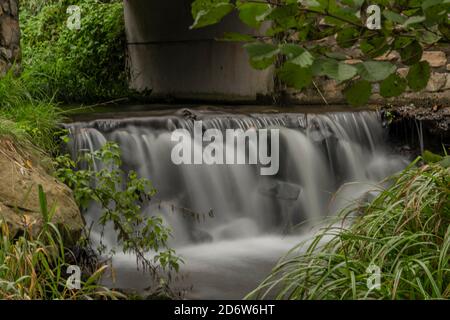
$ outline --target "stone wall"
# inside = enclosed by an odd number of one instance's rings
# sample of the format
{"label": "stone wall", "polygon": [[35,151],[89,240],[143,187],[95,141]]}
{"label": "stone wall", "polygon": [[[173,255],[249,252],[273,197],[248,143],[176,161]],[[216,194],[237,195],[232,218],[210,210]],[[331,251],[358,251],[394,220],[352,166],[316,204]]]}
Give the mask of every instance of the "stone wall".
{"label": "stone wall", "polygon": [[20,34],[18,8],[18,0],[0,0],[0,76],[3,76],[11,68],[14,63],[20,63]]}
{"label": "stone wall", "polygon": [[[429,62],[432,68],[432,72],[430,80],[426,88],[420,92],[412,92],[408,87],[408,91],[399,97],[387,99],[383,97],[379,94],[379,84],[373,84],[373,93],[370,104],[384,104],[389,103],[395,105],[402,105],[412,103],[425,106],[430,104],[444,106],[450,106],[450,46],[448,46],[435,47],[424,52],[423,59]],[[343,87],[337,84],[335,80],[322,79],[316,82],[317,88],[313,86],[307,90],[300,92],[289,89],[286,90],[286,98],[290,103],[309,104],[324,104],[324,99],[330,104],[341,104],[346,102],[342,94]],[[409,69],[404,67],[400,66],[399,62],[400,58],[397,53],[393,53],[377,58],[377,60],[388,61],[399,65],[399,67],[398,72],[402,77],[406,77]],[[346,62],[351,64],[360,62],[360,60],[347,60]],[[353,55],[357,55],[354,50],[349,52]]]}

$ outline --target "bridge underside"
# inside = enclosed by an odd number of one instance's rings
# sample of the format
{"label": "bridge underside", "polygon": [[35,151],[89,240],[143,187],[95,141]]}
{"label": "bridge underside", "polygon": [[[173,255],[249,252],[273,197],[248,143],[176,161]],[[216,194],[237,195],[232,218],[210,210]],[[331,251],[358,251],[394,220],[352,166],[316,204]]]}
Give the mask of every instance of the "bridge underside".
{"label": "bridge underside", "polygon": [[192,20],[190,9],[191,0],[166,0],[162,1],[136,0],[131,1],[125,0],[125,19],[127,34],[131,73],[131,86],[139,91],[152,90],[152,96],[156,98],[167,98],[218,101],[254,101],[260,96],[268,96],[273,90],[273,76],[271,71],[261,71],[253,70],[248,62],[248,56],[240,43],[222,42],[215,40],[222,36],[224,32],[250,32],[236,17],[228,17],[221,24],[198,30],[189,30]]}

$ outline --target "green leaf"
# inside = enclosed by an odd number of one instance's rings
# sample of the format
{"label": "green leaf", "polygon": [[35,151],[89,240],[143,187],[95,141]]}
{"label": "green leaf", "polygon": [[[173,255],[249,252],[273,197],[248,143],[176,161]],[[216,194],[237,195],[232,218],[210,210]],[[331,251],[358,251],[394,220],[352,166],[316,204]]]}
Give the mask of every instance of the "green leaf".
{"label": "green leaf", "polygon": [[267,68],[272,65],[275,61],[277,55],[280,51],[278,47],[271,44],[259,42],[250,43],[245,45],[244,47],[249,55],[251,65],[256,69],[262,70]]}
{"label": "green leaf", "polygon": [[391,97],[395,97],[400,95],[406,90],[407,86],[407,81],[403,78],[401,77],[397,74],[393,74],[381,82],[380,87],[380,92],[381,96],[388,98]]}
{"label": "green leaf", "polygon": [[306,0],[302,1],[302,3],[305,7],[312,11],[314,11],[320,13],[325,13],[326,9],[328,8],[329,2],[328,0]]}
{"label": "green leaf", "polygon": [[261,24],[264,20],[271,12],[271,6],[266,3],[243,2],[239,1],[236,4],[239,11],[239,16],[240,20],[251,27],[255,28],[259,28]]}
{"label": "green leaf", "polygon": [[404,48],[409,45],[415,40],[409,37],[405,37],[399,36],[394,41],[393,47],[396,51],[397,50]]}
{"label": "green leaf", "polygon": [[422,57],[423,51],[422,47],[418,41],[414,40],[414,41],[402,49],[400,49],[400,54],[402,61],[405,65],[412,65],[420,61]]}
{"label": "green leaf", "polygon": [[362,24],[357,14],[358,14],[359,9],[355,8],[350,8],[339,6],[330,1],[328,12],[331,15],[328,17],[326,17],[327,22],[329,22],[335,25],[340,26],[344,23],[348,23],[358,25]]}
{"label": "green leaf", "polygon": [[49,215],[47,201],[46,195],[43,189],[43,187],[42,185],[38,185],[39,202],[40,208],[41,213],[43,218],[44,223],[49,223]]}
{"label": "green leaf", "polygon": [[338,62],[334,60],[326,60],[322,65],[322,73],[333,79],[334,79],[340,82],[351,79],[357,74],[358,70],[355,66],[350,65],[343,62]]}
{"label": "green leaf", "polygon": [[438,29],[444,38],[448,41],[450,40],[450,23],[446,22],[445,23],[441,23],[438,27]]}
{"label": "green leaf", "polygon": [[426,0],[422,2],[422,8],[424,11],[430,8],[431,7],[442,4],[445,2],[442,0]]}
{"label": "green leaf", "polygon": [[406,22],[407,18],[395,12],[389,10],[385,10],[382,14],[386,17],[385,18],[395,23],[402,24]]}
{"label": "green leaf", "polygon": [[445,168],[449,168],[450,166],[450,156],[447,156],[442,159],[442,160],[438,162],[438,164]]}
{"label": "green leaf", "polygon": [[348,58],[348,56],[346,54],[338,52],[326,52],[325,55],[330,58],[337,60],[347,60]]}
{"label": "green leaf", "polygon": [[299,65],[299,66],[304,67],[308,67],[312,65],[314,61],[314,57],[312,56],[310,52],[299,46],[294,44],[286,44],[281,47],[281,52],[288,58],[288,62]]}
{"label": "green leaf", "polygon": [[294,3],[289,3],[282,6],[278,6],[272,9],[268,17],[270,19],[274,21],[277,25],[283,29],[293,28],[297,26],[297,21],[296,17],[298,13],[298,5],[296,0]]}
{"label": "green leaf", "polygon": [[344,90],[344,95],[346,99],[351,105],[356,106],[361,106],[367,104],[370,98],[372,89],[371,84],[367,81],[361,80],[351,84],[349,87]]}
{"label": "green leaf", "polygon": [[427,163],[429,164],[432,163],[436,163],[443,160],[443,157],[428,150],[425,150],[422,155],[423,160]]}
{"label": "green leaf", "polygon": [[294,88],[300,90],[308,86],[312,81],[312,73],[311,68],[303,68],[296,64],[291,63],[287,62],[278,71],[278,77],[285,83],[289,86]]}
{"label": "green leaf", "polygon": [[337,35],[336,40],[338,44],[341,48],[349,48],[353,46],[359,39],[360,34],[358,29],[351,27],[349,28],[345,28],[338,32]]}
{"label": "green leaf", "polygon": [[450,10],[450,1],[446,0],[425,0],[422,4],[422,8],[428,23],[437,23],[448,22],[448,13]]}
{"label": "green leaf", "polygon": [[409,18],[404,22],[403,27],[406,28],[422,22],[426,21],[426,17],[422,16],[413,16]]}
{"label": "green leaf", "polygon": [[390,75],[396,71],[396,66],[389,62],[381,61],[365,61],[367,62],[360,63],[355,66],[358,68],[358,72],[362,79],[371,82],[378,82],[383,80],[390,76]]}
{"label": "green leaf", "polygon": [[372,58],[375,58],[380,56],[387,52],[389,48],[389,46],[385,37],[383,36],[368,36],[367,38],[361,41],[360,48],[363,53],[368,56]]}
{"label": "green leaf", "polygon": [[417,63],[410,67],[407,77],[408,84],[410,88],[414,91],[419,91],[423,89],[427,86],[431,73],[430,66],[428,62],[426,61],[422,61],[418,63]]}
{"label": "green leaf", "polygon": [[218,23],[228,14],[234,9],[234,5],[230,4],[230,0],[195,0],[192,5],[192,15],[194,18],[194,22],[189,29],[194,29],[199,28]]}
{"label": "green leaf", "polygon": [[429,45],[437,43],[441,38],[442,37],[433,32],[431,32],[427,30],[419,30],[417,31],[416,32],[416,37],[422,42]]}

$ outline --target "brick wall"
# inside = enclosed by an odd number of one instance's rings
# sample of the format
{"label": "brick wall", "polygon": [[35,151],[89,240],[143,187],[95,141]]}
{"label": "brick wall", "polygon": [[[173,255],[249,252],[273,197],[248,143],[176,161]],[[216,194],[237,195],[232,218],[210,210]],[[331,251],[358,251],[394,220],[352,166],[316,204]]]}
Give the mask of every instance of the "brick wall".
{"label": "brick wall", "polygon": [[3,76],[12,66],[16,61],[16,65],[20,60],[20,31],[18,17],[18,0],[0,0],[0,76]]}

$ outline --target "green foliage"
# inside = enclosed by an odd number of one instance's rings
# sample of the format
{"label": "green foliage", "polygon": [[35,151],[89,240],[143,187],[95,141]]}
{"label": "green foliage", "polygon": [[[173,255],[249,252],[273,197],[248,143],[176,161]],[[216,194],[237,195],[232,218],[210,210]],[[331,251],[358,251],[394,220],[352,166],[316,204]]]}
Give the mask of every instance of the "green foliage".
{"label": "green foliage", "polygon": [[409,71],[407,77],[408,84],[411,89],[415,91],[419,91],[425,88],[426,87],[431,74],[429,62],[423,61],[412,66]]}
{"label": "green foliage", "polygon": [[25,83],[27,79],[15,77],[11,69],[4,77],[0,79],[0,135],[7,135],[14,138],[23,146],[28,146],[33,145],[44,151],[51,153],[56,152],[58,145],[55,138],[59,133],[58,125],[62,120],[62,115],[60,111],[52,101],[41,94],[34,96],[29,92]]}
{"label": "green foliage", "polygon": [[[78,1],[60,0],[47,1],[39,4],[33,0],[23,2],[20,19],[21,23],[24,75],[27,79],[28,90],[34,95],[39,92],[45,92],[47,96],[54,96],[57,100],[67,102],[85,102],[116,98],[128,94],[125,59],[126,43],[123,16],[123,1],[76,0]],[[67,27],[66,23],[69,16],[66,11],[69,5],[78,5],[81,9],[81,30],[72,30]]]}
{"label": "green foliage", "polygon": [[426,163],[431,164],[437,164],[446,168],[449,168],[450,166],[450,156],[446,154],[445,156],[440,156],[442,155],[435,154],[427,150],[425,150],[422,156],[423,159]]}
{"label": "green foliage", "polygon": [[[249,297],[263,298],[268,294],[275,294],[277,299],[450,299],[450,165],[430,163],[416,168],[417,160],[403,172],[390,179],[391,186],[381,191],[373,201],[359,205],[354,205],[343,211],[335,222],[320,231],[311,240],[301,244],[290,252],[273,270],[271,274]],[[381,288],[369,290],[366,282],[372,274],[367,268],[374,265],[381,269]],[[433,163],[440,160],[433,157]]]}
{"label": "green foliage", "polygon": [[190,28],[198,28],[207,26],[216,23],[233,10],[234,6],[230,4],[230,0],[197,0],[192,5],[192,14],[195,19],[194,23]]}
{"label": "green foliage", "polygon": [[386,98],[398,96],[406,90],[407,84],[406,80],[398,75],[399,74],[392,74],[380,83],[380,94],[384,97],[388,97]]}
{"label": "green foliage", "polygon": [[312,81],[312,74],[311,69],[301,67],[293,63],[286,63],[278,72],[279,78],[290,86],[300,90],[309,85]]}
{"label": "green foliage", "polygon": [[43,227],[37,235],[32,234],[32,224],[25,229],[23,235],[18,237],[11,233],[7,224],[0,219],[0,299],[15,300],[41,299],[45,300],[62,299],[72,299],[76,300],[85,299],[112,299],[125,298],[122,294],[97,285],[107,266],[99,266],[92,274],[86,274],[82,275],[79,291],[67,287],[67,279],[69,275],[65,273],[72,263],[71,258],[75,255],[64,246],[62,235],[58,227],[50,222],[51,218],[55,211],[54,207],[50,209],[47,206],[46,196],[40,186],[39,191],[40,206],[43,217]]}
{"label": "green foliage", "polygon": [[[191,28],[199,28],[220,22],[227,15],[236,11],[242,22],[259,31],[261,36],[226,34],[225,39],[230,40],[250,42],[245,47],[249,55],[251,65],[257,69],[265,69],[272,65],[276,65],[278,77],[289,86],[298,89],[303,89],[312,83],[312,77],[326,76],[339,82],[344,82],[347,88],[344,93],[349,103],[353,105],[361,105],[367,103],[370,97],[369,86],[366,82],[379,83],[382,89],[382,95],[386,97],[399,96],[409,87],[415,91],[421,91],[430,79],[429,65],[421,61],[423,50],[439,42],[448,43],[450,31],[448,16],[450,4],[447,0],[407,1],[352,1],[318,0],[305,1],[287,0],[272,1],[266,0],[195,0],[192,5],[192,14],[195,21]],[[412,67],[406,82],[395,74],[398,66],[391,63],[375,60],[380,56],[395,51],[399,53],[403,65]],[[382,16],[380,29],[372,30],[367,27],[365,19],[367,6],[374,4],[380,5]],[[339,47],[338,51],[326,41],[330,36],[334,36]],[[354,66],[346,61],[352,59],[359,59],[365,61]],[[347,48],[361,49],[354,51],[357,56],[351,56]],[[361,93],[356,88],[364,89]],[[260,28],[263,24],[269,27]]]}
{"label": "green foliage", "polygon": [[[142,212],[143,207],[150,201],[155,192],[148,180],[139,178],[135,172],[131,171],[127,174],[120,169],[121,161],[119,146],[113,143],[107,143],[99,150],[92,152],[82,153],[75,162],[67,155],[58,157],[56,161],[57,169],[56,176],[63,182],[74,190],[75,197],[81,208],[85,209],[93,202],[98,203],[102,209],[102,213],[98,223],[104,227],[108,224],[112,224],[117,234],[118,243],[122,245],[124,253],[131,252],[136,254],[140,263],[145,267],[156,270],[152,262],[145,257],[145,253],[152,251],[157,253],[154,262],[159,263],[162,267],[178,271],[180,260],[166,244],[170,236],[170,229],[164,225],[162,218],[157,216],[145,216]],[[86,169],[78,169],[84,166]]]}
{"label": "green foliage", "polygon": [[362,105],[366,102],[367,102],[370,97],[372,90],[372,88],[371,84],[367,81],[364,80],[360,80],[353,83],[345,89],[344,94],[348,102],[352,105],[357,106]]}

